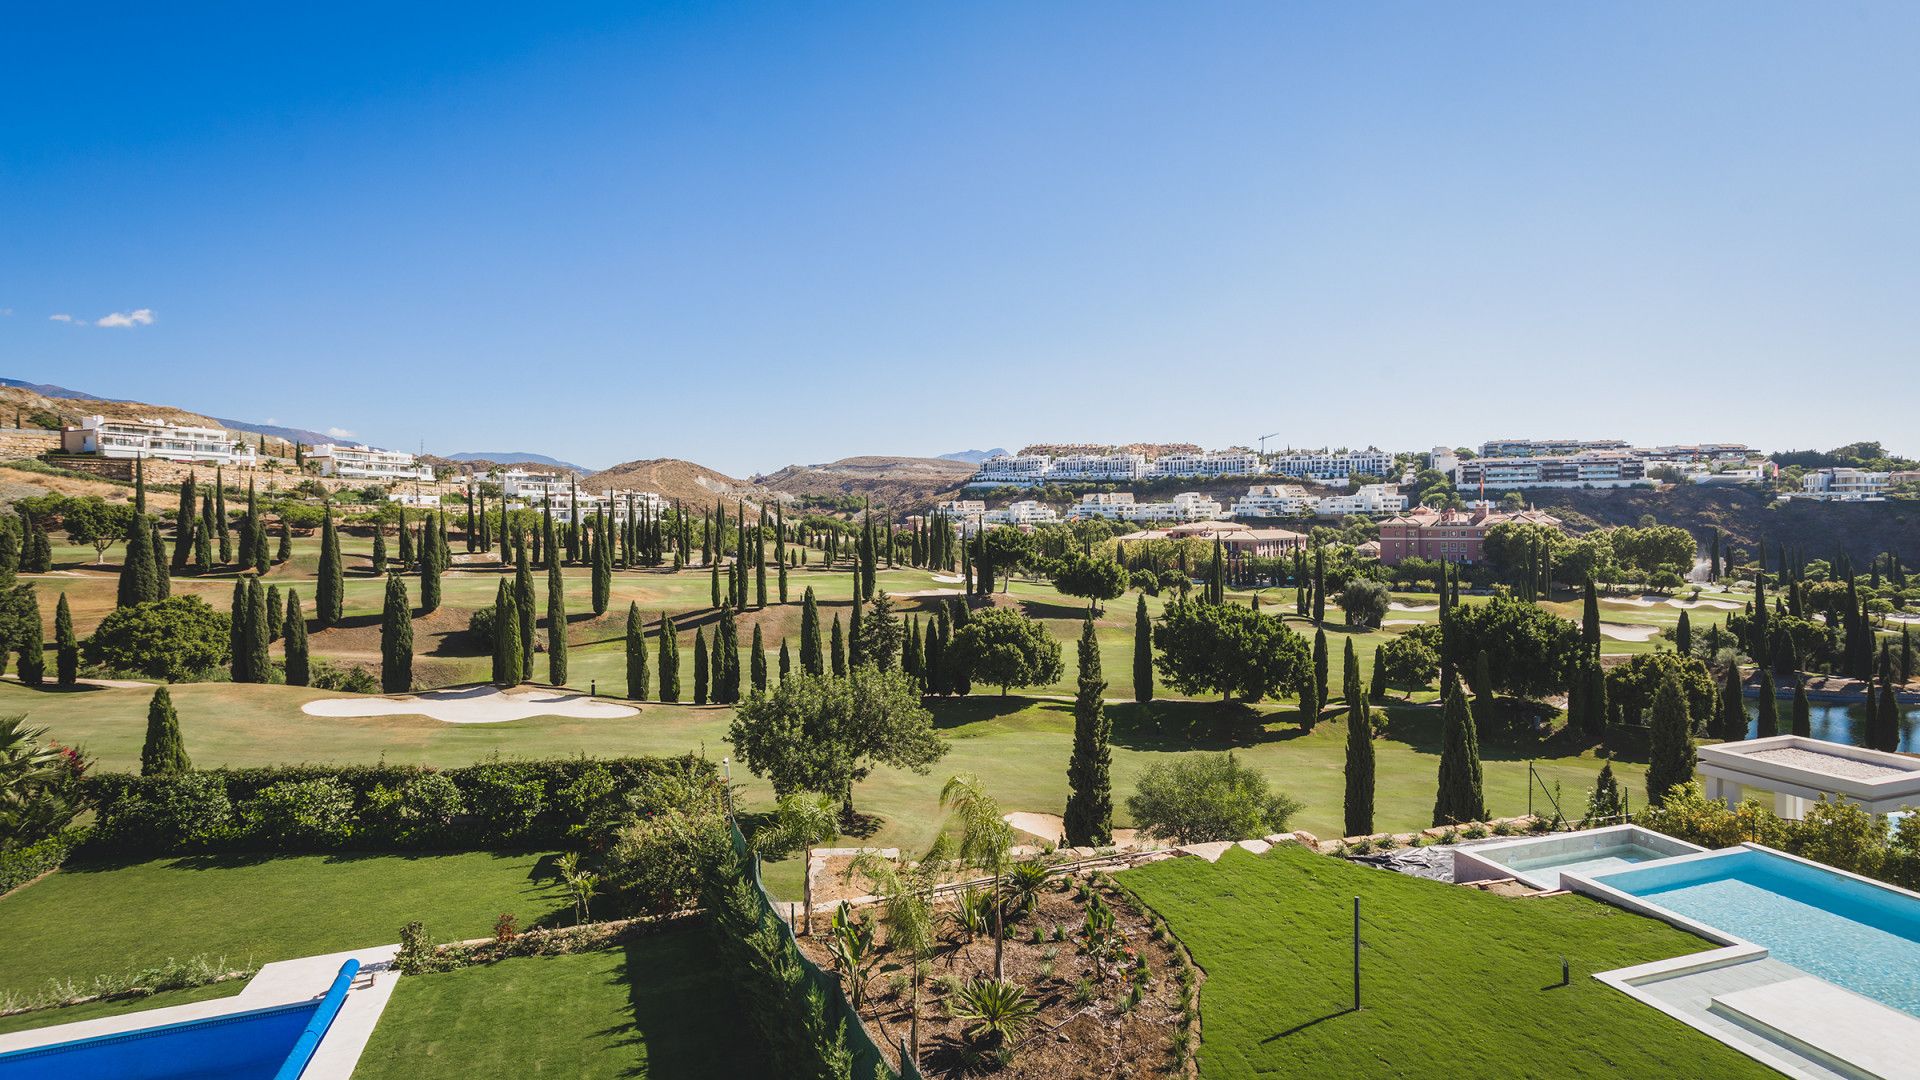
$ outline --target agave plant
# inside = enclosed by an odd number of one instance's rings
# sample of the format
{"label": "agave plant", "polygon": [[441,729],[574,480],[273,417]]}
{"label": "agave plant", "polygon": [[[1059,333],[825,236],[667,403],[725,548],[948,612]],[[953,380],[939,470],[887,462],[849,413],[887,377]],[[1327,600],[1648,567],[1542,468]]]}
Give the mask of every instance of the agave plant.
{"label": "agave plant", "polygon": [[962,1033],[971,1041],[993,1047],[1013,1042],[1030,1026],[1038,1010],[1038,1002],[1020,985],[1009,980],[975,979],[967,982],[950,1000],[951,1015],[967,1024]]}

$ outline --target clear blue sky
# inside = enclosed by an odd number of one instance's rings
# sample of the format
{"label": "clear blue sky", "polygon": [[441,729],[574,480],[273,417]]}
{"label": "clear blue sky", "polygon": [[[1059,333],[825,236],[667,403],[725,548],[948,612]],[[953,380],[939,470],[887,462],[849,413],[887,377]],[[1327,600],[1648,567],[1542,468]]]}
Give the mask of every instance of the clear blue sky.
{"label": "clear blue sky", "polygon": [[533,449],[597,466],[636,457],[684,456],[738,474],[859,453],[929,453],[1045,440],[1330,443],[1412,448],[1534,433],[1821,447],[1865,436],[1920,451],[1920,4],[1712,3],[1237,4],[399,5],[12,5],[0,30],[0,328],[0,374],[439,451]]}

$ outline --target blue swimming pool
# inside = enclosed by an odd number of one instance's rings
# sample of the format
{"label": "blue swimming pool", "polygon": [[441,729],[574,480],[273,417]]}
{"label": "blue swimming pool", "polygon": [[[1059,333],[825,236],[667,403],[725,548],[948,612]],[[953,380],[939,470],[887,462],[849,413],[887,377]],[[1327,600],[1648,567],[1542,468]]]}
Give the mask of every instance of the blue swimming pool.
{"label": "blue swimming pool", "polygon": [[356,960],[347,960],[324,996],[318,999],[73,1040],[0,1054],[0,1080],[298,1080],[342,1005],[361,964]]}
{"label": "blue swimming pool", "polygon": [[1594,876],[1595,882],[1766,948],[1775,959],[1910,1014],[1920,1016],[1920,899],[1770,851],[1748,848],[1700,857],[1682,858]]}

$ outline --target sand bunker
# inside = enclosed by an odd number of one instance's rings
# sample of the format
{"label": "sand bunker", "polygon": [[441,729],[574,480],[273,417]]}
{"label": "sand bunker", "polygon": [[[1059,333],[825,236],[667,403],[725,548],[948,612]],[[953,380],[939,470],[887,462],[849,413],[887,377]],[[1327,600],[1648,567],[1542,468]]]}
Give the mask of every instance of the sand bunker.
{"label": "sand bunker", "polygon": [[[1018,832],[1024,833],[1056,846],[1064,842],[1064,821],[1060,815],[1028,812],[1013,812],[1003,815],[1003,819]],[[1114,845],[1126,845],[1134,843],[1137,838],[1137,831],[1132,829],[1114,829],[1113,834]]]}
{"label": "sand bunker", "polygon": [[1599,629],[1602,635],[1615,640],[1633,642],[1645,642],[1653,640],[1660,632],[1661,627],[1645,624],[1617,624],[1601,623]]}
{"label": "sand bunker", "polygon": [[421,715],[444,722],[460,724],[505,722],[533,717],[553,716],[588,719],[614,719],[637,715],[637,708],[568,691],[544,689],[519,689],[504,691],[490,685],[429,691],[411,695],[328,698],[305,703],[301,710],[310,715],[328,717],[366,717],[396,715]]}
{"label": "sand bunker", "polygon": [[933,574],[931,579],[937,582],[958,584],[963,582],[964,578],[960,575],[938,574]]}
{"label": "sand bunker", "polygon": [[[160,684],[149,681],[125,679],[91,678],[80,677],[75,680],[77,686],[102,689],[132,689],[151,688]],[[0,677],[11,682],[18,682],[19,678],[16,674],[8,673]],[[43,684],[43,688],[56,689],[55,685],[50,679]]]}
{"label": "sand bunker", "polygon": [[1654,599],[1643,596],[1635,597],[1601,597],[1599,603],[1648,608],[1655,606],[1659,602]]}
{"label": "sand bunker", "polygon": [[1422,625],[1422,621],[1413,619],[1387,619],[1382,622],[1382,627],[1395,626],[1415,626]]}
{"label": "sand bunker", "polygon": [[1728,601],[1705,599],[1691,601],[1674,598],[1667,601],[1668,605],[1677,608],[1686,609],[1709,608],[1721,610],[1739,610],[1745,605]]}
{"label": "sand bunker", "polygon": [[1389,603],[1389,610],[1408,612],[1430,612],[1438,610],[1438,604],[1409,604],[1398,601],[1394,601]]}

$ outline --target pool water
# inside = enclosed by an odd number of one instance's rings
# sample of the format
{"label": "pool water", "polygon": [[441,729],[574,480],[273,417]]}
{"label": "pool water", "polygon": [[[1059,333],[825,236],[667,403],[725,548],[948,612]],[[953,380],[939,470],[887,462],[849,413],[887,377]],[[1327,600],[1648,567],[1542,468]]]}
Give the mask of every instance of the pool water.
{"label": "pool water", "polygon": [[1675,913],[1767,948],[1773,958],[1910,1014],[1920,1017],[1920,899],[1768,852],[1751,850],[1617,872],[1595,879],[1602,884],[1643,899]]}
{"label": "pool water", "polygon": [[273,1080],[322,1003],[314,1001],[99,1037],[0,1055],[0,1080],[220,1080]]}
{"label": "pool water", "polygon": [[1509,858],[1500,861],[1514,870],[1528,873],[1543,870],[1591,875],[1624,868],[1646,862],[1671,857],[1671,853],[1661,852],[1638,844],[1625,843],[1614,846],[1586,852],[1557,853],[1525,858]]}

